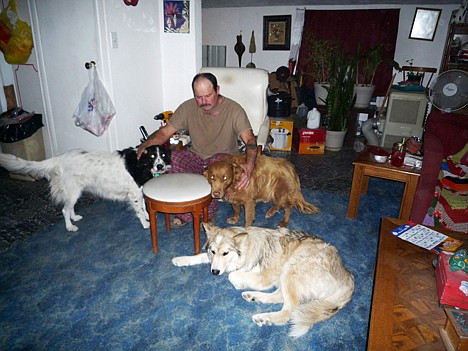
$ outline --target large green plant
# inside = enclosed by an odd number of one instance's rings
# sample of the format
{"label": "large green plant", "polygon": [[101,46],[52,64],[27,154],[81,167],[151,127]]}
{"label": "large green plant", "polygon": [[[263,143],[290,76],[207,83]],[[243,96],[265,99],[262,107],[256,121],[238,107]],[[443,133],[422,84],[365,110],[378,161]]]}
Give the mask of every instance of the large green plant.
{"label": "large green plant", "polygon": [[[375,74],[379,66],[383,61],[382,55],[381,51],[382,51],[383,44],[381,43],[368,51],[367,54],[358,57],[357,71],[356,76],[358,80],[358,84],[372,85],[374,80]],[[360,68],[362,69],[360,72]]]}
{"label": "large green plant", "polygon": [[327,129],[333,131],[342,131],[346,130],[348,121],[356,100],[356,96],[354,93],[354,88],[356,76],[356,63],[357,57],[348,58],[344,51],[339,51],[333,55],[331,68],[330,83],[326,88],[329,91],[325,103],[326,107]]}
{"label": "large green plant", "polygon": [[388,59],[382,57],[383,44],[381,43],[372,48],[370,48],[368,52],[364,54],[360,54],[360,50],[358,47],[358,52],[356,56],[356,62],[357,66],[356,79],[357,84],[364,85],[373,85],[376,72],[380,65],[384,63],[388,63],[393,68],[400,71],[401,69],[398,63],[392,59]]}
{"label": "large green plant", "polygon": [[302,60],[303,73],[312,77],[315,82],[322,83],[328,83],[332,68],[332,60],[337,48],[337,42],[329,40],[317,39],[311,32],[303,34],[303,46],[306,51],[303,59]]}

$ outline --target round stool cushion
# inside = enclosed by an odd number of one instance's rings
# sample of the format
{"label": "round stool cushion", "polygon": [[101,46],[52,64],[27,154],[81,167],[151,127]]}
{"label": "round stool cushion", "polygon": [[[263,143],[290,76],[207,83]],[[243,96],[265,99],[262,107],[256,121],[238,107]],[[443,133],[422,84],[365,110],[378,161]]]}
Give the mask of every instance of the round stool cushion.
{"label": "round stool cushion", "polygon": [[144,184],[143,189],[143,194],[152,199],[165,202],[183,202],[195,200],[205,197],[211,193],[211,187],[210,185],[203,175],[184,173],[173,173],[169,174],[164,174],[151,179]]}

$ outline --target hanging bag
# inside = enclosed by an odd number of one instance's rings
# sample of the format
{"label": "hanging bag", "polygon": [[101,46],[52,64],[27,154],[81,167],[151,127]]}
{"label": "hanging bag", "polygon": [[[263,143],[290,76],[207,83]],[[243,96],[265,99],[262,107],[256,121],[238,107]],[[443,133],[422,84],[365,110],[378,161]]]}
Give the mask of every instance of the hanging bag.
{"label": "hanging bag", "polygon": [[82,93],[81,100],[74,113],[75,125],[97,136],[100,136],[107,130],[108,126],[116,112],[114,105],[98,76],[94,63],[88,70],[89,76],[89,83]]}
{"label": "hanging bag", "polygon": [[33,47],[32,33],[31,28],[26,22],[20,20],[16,8],[16,0],[10,0],[7,6],[0,14],[0,49],[3,53],[6,62],[10,64],[25,64],[29,58]]}

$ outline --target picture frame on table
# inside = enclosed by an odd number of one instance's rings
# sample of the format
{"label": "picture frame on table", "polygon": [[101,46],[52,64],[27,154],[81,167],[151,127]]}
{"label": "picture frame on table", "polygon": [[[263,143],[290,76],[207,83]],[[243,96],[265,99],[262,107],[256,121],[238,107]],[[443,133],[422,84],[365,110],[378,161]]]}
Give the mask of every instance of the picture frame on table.
{"label": "picture frame on table", "polygon": [[290,50],[291,34],[291,15],[279,15],[275,16],[263,16],[263,50]]}

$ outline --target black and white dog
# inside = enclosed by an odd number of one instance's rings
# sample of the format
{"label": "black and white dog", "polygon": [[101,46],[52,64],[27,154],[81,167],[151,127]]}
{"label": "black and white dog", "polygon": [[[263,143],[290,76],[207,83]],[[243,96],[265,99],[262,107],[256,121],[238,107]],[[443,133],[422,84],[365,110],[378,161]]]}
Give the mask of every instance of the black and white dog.
{"label": "black and white dog", "polygon": [[10,172],[30,176],[37,179],[46,178],[49,182],[52,199],[58,204],[64,205],[62,211],[68,231],[75,231],[79,229],[71,221],[79,221],[83,217],[74,213],[74,206],[84,191],[106,199],[121,201],[126,201],[134,210],[144,228],[149,228],[148,216],[143,198],[142,189],[143,184],[157,174],[165,173],[170,166],[171,149],[161,146],[150,146],[138,161],[135,148],[128,148],[122,151],[108,152],[89,152],[82,150],[72,150],[55,157],[50,158],[43,161],[28,161],[9,154],[0,154],[0,166],[6,169]]}

